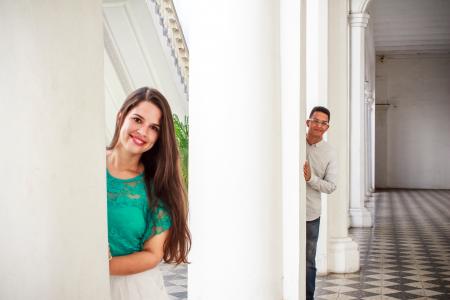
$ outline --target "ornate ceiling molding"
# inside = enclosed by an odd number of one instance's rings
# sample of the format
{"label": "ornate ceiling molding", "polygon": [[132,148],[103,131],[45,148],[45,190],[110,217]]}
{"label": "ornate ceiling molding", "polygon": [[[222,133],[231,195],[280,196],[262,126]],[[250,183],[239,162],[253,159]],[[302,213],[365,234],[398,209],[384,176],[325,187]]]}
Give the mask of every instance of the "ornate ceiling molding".
{"label": "ornate ceiling molding", "polygon": [[189,68],[189,52],[180,23],[178,19],[174,5],[172,0],[148,0],[155,5],[155,11],[160,21],[162,28],[164,37],[166,37],[168,46],[170,47],[172,56],[183,86],[186,94],[188,94]]}

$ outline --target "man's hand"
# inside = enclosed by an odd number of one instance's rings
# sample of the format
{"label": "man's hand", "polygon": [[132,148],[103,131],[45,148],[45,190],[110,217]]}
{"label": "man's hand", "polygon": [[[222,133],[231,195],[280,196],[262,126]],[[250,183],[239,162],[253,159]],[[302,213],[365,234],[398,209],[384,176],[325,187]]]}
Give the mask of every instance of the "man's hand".
{"label": "man's hand", "polygon": [[309,181],[311,178],[311,169],[308,161],[305,161],[303,168],[304,168],[304,177],[306,181]]}

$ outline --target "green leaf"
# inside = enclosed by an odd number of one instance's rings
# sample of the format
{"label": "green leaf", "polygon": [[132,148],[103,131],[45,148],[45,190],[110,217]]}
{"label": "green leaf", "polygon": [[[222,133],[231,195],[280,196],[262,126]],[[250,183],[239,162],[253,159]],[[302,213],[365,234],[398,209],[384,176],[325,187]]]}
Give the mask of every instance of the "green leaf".
{"label": "green leaf", "polygon": [[188,163],[189,155],[188,157],[189,141],[189,123],[188,116],[184,116],[184,122],[179,119],[178,115],[173,114],[173,118],[176,138],[180,155],[182,174],[185,184],[186,188],[188,188]]}

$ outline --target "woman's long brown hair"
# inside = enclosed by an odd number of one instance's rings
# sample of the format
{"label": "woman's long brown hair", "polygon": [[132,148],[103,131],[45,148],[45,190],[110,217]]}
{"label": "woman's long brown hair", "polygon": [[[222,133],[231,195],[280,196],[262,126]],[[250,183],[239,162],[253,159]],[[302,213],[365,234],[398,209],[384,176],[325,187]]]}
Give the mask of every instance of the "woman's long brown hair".
{"label": "woman's long brown hair", "polygon": [[142,101],[147,101],[152,103],[160,109],[162,114],[160,124],[159,138],[152,148],[142,154],[141,161],[144,166],[144,176],[148,197],[149,207],[154,208],[158,205],[158,201],[163,201],[170,214],[172,223],[168,236],[164,245],[164,254],[163,258],[165,262],[178,264],[187,262],[187,255],[191,246],[191,236],[187,225],[188,211],[187,197],[181,174],[180,162],[171,110],[167,100],[159,91],[147,87],[143,87],[138,89],[129,95],[123,104],[117,115],[115,131],[114,135],[108,149],[112,150],[118,142],[120,130],[128,113]]}

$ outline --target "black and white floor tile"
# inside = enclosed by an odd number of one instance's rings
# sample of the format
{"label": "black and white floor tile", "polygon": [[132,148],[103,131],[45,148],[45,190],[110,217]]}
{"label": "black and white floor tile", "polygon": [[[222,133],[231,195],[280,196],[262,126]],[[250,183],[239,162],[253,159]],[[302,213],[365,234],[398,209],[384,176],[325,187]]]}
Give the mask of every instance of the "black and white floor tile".
{"label": "black and white floor tile", "polygon": [[[316,300],[329,299],[446,299],[450,300],[450,190],[384,190],[376,193],[372,203],[367,203],[367,207],[371,207],[375,222],[373,228],[351,228],[350,234],[360,247],[360,260],[361,268],[359,272],[348,274],[331,274],[317,278]],[[161,264],[167,290],[172,300],[187,300],[187,265],[174,266]]]}
{"label": "black and white floor tile", "polygon": [[358,273],[348,274],[330,274],[326,276],[317,278],[316,299],[450,299],[450,190],[385,190],[375,194],[373,209],[375,222],[373,228],[352,228],[349,233],[360,246],[360,258],[361,268]]}

